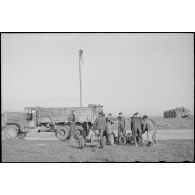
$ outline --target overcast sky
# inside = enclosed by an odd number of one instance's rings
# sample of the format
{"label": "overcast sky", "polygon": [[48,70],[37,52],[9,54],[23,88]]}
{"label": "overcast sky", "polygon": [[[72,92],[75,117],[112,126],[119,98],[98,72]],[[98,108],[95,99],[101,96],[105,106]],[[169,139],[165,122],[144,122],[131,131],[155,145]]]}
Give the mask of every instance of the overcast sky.
{"label": "overcast sky", "polygon": [[31,106],[54,107],[79,106],[79,49],[81,46],[84,51],[83,55],[84,63],[82,67],[83,89],[83,105],[94,104],[103,104],[106,115],[109,111],[115,115],[122,111],[124,115],[129,116],[137,111],[141,114],[156,115],[161,115],[164,110],[181,106],[189,107],[194,113],[194,63],[193,59],[194,51],[194,45],[193,34],[104,34],[84,34],[77,33],[73,34],[2,34],[1,39],[1,44],[2,48],[1,52],[2,84],[2,111],[22,111],[24,107]]}

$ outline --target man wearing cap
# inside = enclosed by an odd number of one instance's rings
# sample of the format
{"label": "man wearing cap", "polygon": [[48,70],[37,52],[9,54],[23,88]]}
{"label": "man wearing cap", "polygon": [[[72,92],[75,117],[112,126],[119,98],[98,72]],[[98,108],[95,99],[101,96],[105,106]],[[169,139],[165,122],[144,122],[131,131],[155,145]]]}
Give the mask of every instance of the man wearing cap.
{"label": "man wearing cap", "polygon": [[113,131],[113,126],[114,122],[113,117],[111,113],[109,113],[106,119],[106,124],[107,122],[106,127],[106,134],[108,140],[108,135],[112,133]]}
{"label": "man wearing cap", "polygon": [[118,118],[118,137],[122,136],[121,135],[121,130],[124,137],[125,136],[126,138],[126,133],[125,126],[126,124],[124,116],[123,118],[123,114],[124,113],[120,112]]}
{"label": "man wearing cap", "polygon": [[69,116],[70,131],[70,137],[69,135],[70,139],[70,142],[73,141],[75,129],[76,118],[75,115],[75,110],[72,110],[70,115]]}
{"label": "man wearing cap", "polygon": [[137,112],[133,114],[133,117],[139,118],[140,116],[138,112]]}
{"label": "man wearing cap", "polygon": [[149,118],[147,115],[144,115],[143,118],[143,132],[147,131],[147,139],[148,143],[147,145],[149,146],[155,144],[157,144],[156,135],[157,128],[155,126],[154,122],[150,119]]}
{"label": "man wearing cap", "polygon": [[102,137],[106,127],[106,118],[104,113],[102,112],[104,111],[100,111],[99,113],[99,117],[98,115],[95,120],[94,125],[95,130],[99,130],[100,132],[100,137]]}

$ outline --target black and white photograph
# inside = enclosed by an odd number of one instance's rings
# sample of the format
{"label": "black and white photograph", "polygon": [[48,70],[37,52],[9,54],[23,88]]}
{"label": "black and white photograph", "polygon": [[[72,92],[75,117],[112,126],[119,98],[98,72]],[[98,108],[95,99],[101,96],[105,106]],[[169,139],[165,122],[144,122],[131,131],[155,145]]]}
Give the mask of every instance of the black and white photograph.
{"label": "black and white photograph", "polygon": [[1,33],[1,140],[2,162],[62,162],[105,162],[189,162],[194,162],[194,33],[188,33],[98,33]]}

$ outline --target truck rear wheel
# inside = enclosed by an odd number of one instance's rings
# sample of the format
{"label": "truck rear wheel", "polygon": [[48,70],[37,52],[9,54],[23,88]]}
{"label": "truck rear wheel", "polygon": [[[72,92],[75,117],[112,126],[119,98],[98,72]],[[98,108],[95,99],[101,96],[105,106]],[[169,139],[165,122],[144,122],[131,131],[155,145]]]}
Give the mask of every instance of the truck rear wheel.
{"label": "truck rear wheel", "polygon": [[69,129],[68,128],[64,126],[61,126],[57,128],[55,132],[56,137],[60,140],[63,141],[65,141],[69,136]]}
{"label": "truck rear wheel", "polygon": [[17,136],[17,139],[23,139],[26,135],[28,133],[24,132],[19,132]]}
{"label": "truck rear wheel", "polygon": [[7,139],[15,139],[17,137],[18,133],[18,128],[17,127],[13,125],[14,126],[8,126],[5,130],[5,135]]}

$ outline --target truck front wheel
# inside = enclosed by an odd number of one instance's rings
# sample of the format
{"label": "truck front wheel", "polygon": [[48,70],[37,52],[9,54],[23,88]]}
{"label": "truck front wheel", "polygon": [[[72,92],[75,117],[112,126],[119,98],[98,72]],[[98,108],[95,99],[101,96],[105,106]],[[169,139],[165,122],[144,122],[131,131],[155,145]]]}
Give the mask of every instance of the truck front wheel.
{"label": "truck front wheel", "polygon": [[69,136],[69,129],[67,127],[61,126],[59,127],[55,130],[55,134],[58,139],[62,141],[65,141]]}
{"label": "truck front wheel", "polygon": [[16,126],[12,125],[14,126],[8,126],[5,130],[5,135],[7,139],[15,139],[16,138],[18,134],[18,130]]}

